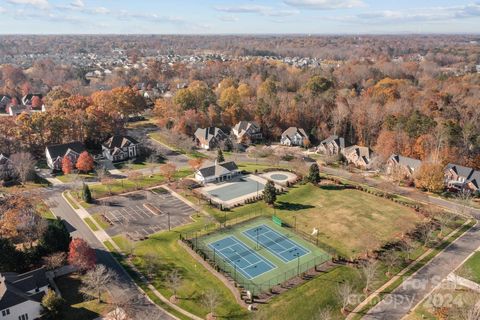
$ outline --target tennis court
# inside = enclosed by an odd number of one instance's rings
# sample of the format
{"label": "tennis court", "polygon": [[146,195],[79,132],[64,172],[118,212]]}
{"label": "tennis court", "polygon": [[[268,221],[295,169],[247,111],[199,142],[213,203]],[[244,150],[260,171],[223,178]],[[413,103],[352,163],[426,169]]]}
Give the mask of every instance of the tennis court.
{"label": "tennis court", "polygon": [[285,282],[310,269],[320,265],[331,259],[329,255],[318,247],[302,238],[287,227],[280,226],[269,217],[260,217],[213,231],[199,237],[189,237],[193,246],[203,253],[204,257],[211,263],[230,275],[235,282],[248,290],[256,292],[266,291],[275,286]]}
{"label": "tennis court", "polygon": [[209,244],[209,247],[217,254],[221,256],[236,268],[236,271],[240,273],[250,280],[277,267],[266,259],[255,252],[233,236],[231,236]]}
{"label": "tennis court", "polygon": [[265,185],[262,183],[247,176],[239,180],[234,182],[228,183],[217,188],[207,191],[210,196],[217,198],[223,201],[229,201],[236,198],[242,197],[246,195],[259,193],[263,193]]}
{"label": "tennis court", "polygon": [[290,240],[288,234],[283,235],[264,224],[250,229],[243,232],[248,238],[257,243],[258,243],[267,250],[285,262],[290,262],[311,252],[307,249],[306,249],[292,240]]}

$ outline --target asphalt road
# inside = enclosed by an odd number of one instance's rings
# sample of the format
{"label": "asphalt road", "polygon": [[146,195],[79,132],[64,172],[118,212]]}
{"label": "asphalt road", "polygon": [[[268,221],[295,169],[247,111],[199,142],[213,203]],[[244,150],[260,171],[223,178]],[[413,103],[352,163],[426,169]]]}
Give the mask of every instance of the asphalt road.
{"label": "asphalt road", "polygon": [[154,320],[161,319],[174,319],[157,306],[151,303],[135,285],[133,281],[110,253],[105,250],[102,244],[66,202],[59,191],[53,190],[42,195],[55,215],[63,219],[67,224],[68,229],[71,233],[72,237],[78,237],[86,240],[93,249],[95,249],[98,263],[102,264],[116,272],[118,276],[118,284],[111,288],[111,293],[114,298],[119,299],[125,299],[125,297],[129,297],[135,301],[136,319],[150,319]]}

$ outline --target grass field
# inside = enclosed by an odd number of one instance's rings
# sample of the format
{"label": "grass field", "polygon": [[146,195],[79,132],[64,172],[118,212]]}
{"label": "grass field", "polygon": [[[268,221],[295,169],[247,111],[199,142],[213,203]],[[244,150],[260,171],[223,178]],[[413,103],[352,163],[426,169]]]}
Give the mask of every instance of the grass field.
{"label": "grass field", "polygon": [[[220,296],[219,305],[216,309],[216,314],[221,317],[243,319],[246,315],[246,311],[237,304],[233,295],[222,283],[222,282],[196,261],[178,242],[180,232],[201,228],[206,222],[204,218],[187,226],[180,227],[169,232],[163,232],[152,236],[147,240],[137,243],[134,250],[135,256],[133,263],[145,274],[147,274],[146,269],[148,256],[155,256],[158,266],[154,277],[152,280],[153,285],[167,298],[171,297],[173,293],[165,284],[165,279],[170,272],[174,269],[178,269],[183,279],[177,294],[179,297],[178,305],[188,311],[199,316],[203,317],[209,312],[201,300],[202,295],[207,289],[212,288],[216,290]],[[126,239],[122,237],[114,237],[114,240],[120,248],[126,249]]]}
{"label": "grass field", "polygon": [[[214,260],[224,268],[228,269],[237,281],[253,292],[266,291],[274,286],[292,278],[299,273],[307,271],[315,266],[323,263],[329,261],[331,257],[314,245],[305,241],[286,228],[279,227],[273,223],[271,219],[261,217],[239,224],[227,229],[221,229],[211,234],[199,238],[193,241],[201,247],[201,250],[213,259],[213,251],[208,245],[217,241],[225,241],[222,239],[233,237],[241,242],[241,246],[246,245],[248,248],[241,249],[243,252],[236,252],[238,257],[243,256],[249,250],[264,259],[273,264],[274,268],[249,280],[242,275],[240,271],[236,272],[233,265],[220,256],[218,252]],[[265,248],[261,247],[257,248],[255,241],[244,234],[247,230],[251,230],[260,226],[265,226],[282,237],[287,237],[287,241],[286,246],[290,248],[298,246],[308,252],[298,258],[289,257],[286,261]],[[268,247],[273,248],[282,241],[270,238],[268,241]],[[228,252],[233,249],[226,249],[223,251]],[[276,244],[269,242],[273,240]],[[262,267],[257,265],[255,268]],[[253,258],[251,254],[248,257]]]}
{"label": "grass field", "polygon": [[389,200],[356,190],[348,189],[343,190],[328,186],[318,187],[309,184],[292,188],[289,193],[279,197],[277,203],[277,215],[292,225],[296,225],[299,229],[309,233],[316,227],[319,231],[319,240],[334,248],[343,256],[352,257],[364,252],[375,249],[413,229],[417,223],[421,221],[421,217],[413,210],[395,203]]}
{"label": "grass field", "polygon": [[[278,195],[275,213],[286,222],[302,231],[310,234],[315,227],[319,230],[319,241],[333,248],[340,254],[346,257],[353,257],[366,251],[377,248],[389,241],[397,238],[414,227],[416,223],[420,222],[421,218],[414,210],[388,200],[361,191],[349,189],[342,190],[327,186],[317,187],[310,184],[294,186],[287,194]],[[204,204],[204,209],[220,222],[226,220],[234,220],[254,214],[261,214],[274,215],[274,210],[263,202],[262,201],[235,208],[227,212],[223,212]],[[188,197],[194,202],[194,198]]]}
{"label": "grass field", "polygon": [[185,155],[186,156],[190,158],[208,158],[206,155],[198,151],[192,150],[184,150],[174,146],[169,143],[162,134],[161,132],[156,132],[148,134],[148,136],[159,143],[160,143],[173,150]]}
{"label": "grass field", "polygon": [[[113,180],[110,186],[110,190],[106,185],[102,184],[96,184],[90,185],[90,189],[92,193],[92,196],[96,199],[108,196],[127,192],[155,186],[160,184],[166,181],[165,177],[160,174],[155,174],[151,176],[144,175],[142,178],[135,182],[128,179],[121,179]],[[178,179],[186,177],[192,174],[192,170],[188,169],[180,169],[174,174],[174,179]]]}
{"label": "grass field", "polygon": [[480,284],[480,252],[475,252],[462,266],[458,271],[457,274],[463,277]]}

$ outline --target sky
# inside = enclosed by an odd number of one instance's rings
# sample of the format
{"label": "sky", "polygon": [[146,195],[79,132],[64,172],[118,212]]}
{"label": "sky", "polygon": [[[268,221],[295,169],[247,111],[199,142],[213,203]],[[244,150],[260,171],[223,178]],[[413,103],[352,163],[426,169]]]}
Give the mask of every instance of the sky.
{"label": "sky", "polygon": [[277,0],[254,1],[250,0],[64,0],[0,0],[0,34],[398,34],[421,33],[480,33],[480,1],[464,0]]}

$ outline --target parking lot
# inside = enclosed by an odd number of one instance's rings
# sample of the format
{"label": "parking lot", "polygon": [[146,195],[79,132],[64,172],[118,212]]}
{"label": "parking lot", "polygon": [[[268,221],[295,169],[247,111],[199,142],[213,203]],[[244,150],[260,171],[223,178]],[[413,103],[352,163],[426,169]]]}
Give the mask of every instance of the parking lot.
{"label": "parking lot", "polygon": [[97,206],[87,209],[92,214],[100,214],[103,218],[110,226],[106,231],[111,237],[123,233],[130,239],[135,241],[144,239],[150,235],[157,232],[175,228],[175,227],[191,222],[190,216],[194,214],[195,210],[182,201],[163,189],[158,189],[154,191],[141,191],[121,196],[115,196],[104,200]]}

